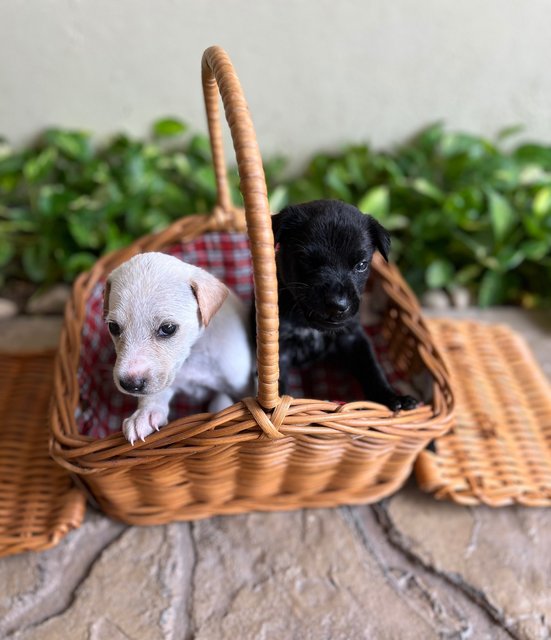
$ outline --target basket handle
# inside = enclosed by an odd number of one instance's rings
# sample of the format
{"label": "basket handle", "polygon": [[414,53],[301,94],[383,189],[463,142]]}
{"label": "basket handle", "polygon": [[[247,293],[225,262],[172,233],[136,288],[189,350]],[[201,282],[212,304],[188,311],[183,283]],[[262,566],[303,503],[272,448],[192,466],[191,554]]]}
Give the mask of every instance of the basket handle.
{"label": "basket handle", "polygon": [[243,198],[252,258],[256,307],[258,386],[257,402],[266,409],[273,409],[279,402],[278,384],[279,374],[279,327],[277,282],[274,243],[264,170],[253,125],[239,80],[227,53],[221,47],[210,47],[204,52],[202,60],[202,81],[218,194],[218,206],[228,213],[233,209],[227,179],[219,114],[219,94],[222,99],[226,120],[230,128],[240,179],[240,188]]}

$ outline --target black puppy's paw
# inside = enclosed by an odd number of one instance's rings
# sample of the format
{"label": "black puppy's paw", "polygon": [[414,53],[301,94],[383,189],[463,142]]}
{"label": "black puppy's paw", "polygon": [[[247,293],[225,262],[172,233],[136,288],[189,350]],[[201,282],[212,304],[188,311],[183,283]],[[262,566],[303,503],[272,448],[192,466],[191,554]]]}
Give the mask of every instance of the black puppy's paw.
{"label": "black puppy's paw", "polygon": [[407,410],[411,410],[417,407],[419,403],[416,399],[411,396],[407,395],[393,395],[384,402],[385,405],[389,407],[392,411]]}

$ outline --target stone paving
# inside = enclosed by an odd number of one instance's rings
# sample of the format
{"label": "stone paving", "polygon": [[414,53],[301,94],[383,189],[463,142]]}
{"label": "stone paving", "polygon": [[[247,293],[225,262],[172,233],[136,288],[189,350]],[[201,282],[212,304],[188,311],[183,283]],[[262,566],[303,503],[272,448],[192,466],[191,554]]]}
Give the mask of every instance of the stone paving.
{"label": "stone paving", "polygon": [[[419,492],[412,480],[405,488],[377,505],[268,514],[260,513],[144,528],[121,525],[90,509],[83,525],[52,550],[0,559],[0,638],[53,640],[186,639],[210,640],[287,639],[307,640],[392,639],[545,639],[551,636],[551,509],[511,507],[495,509],[484,507],[469,508],[439,501]],[[505,309],[467,311],[445,311],[446,315],[504,322],[523,333],[547,373],[551,377],[551,314]],[[0,348],[30,348],[54,343],[60,326],[58,318],[18,318],[0,323]]]}

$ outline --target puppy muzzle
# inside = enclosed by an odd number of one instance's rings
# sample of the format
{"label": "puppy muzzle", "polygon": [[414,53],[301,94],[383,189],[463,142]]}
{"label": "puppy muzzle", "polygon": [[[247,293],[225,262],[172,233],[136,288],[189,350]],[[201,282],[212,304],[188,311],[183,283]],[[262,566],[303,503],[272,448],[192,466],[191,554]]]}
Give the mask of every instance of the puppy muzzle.
{"label": "puppy muzzle", "polygon": [[317,295],[304,305],[302,306],[304,314],[310,324],[315,328],[323,330],[335,330],[341,328],[350,320],[355,317],[359,309],[359,300],[343,294],[334,295],[325,293]]}
{"label": "puppy muzzle", "polygon": [[173,382],[175,376],[166,374],[161,376],[156,376],[152,374],[142,374],[130,375],[126,373],[120,373],[115,371],[113,376],[116,387],[123,393],[137,397],[151,395],[159,392],[170,386]]}
{"label": "puppy muzzle", "polygon": [[338,296],[326,299],[324,313],[325,317],[328,321],[339,322],[347,317],[352,307],[350,299],[345,296]]}

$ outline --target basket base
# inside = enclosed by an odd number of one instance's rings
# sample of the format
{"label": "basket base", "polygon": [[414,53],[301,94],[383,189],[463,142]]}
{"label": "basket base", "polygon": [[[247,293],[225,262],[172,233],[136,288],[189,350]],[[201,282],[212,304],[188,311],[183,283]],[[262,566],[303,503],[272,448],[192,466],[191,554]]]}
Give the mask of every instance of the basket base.
{"label": "basket base", "polygon": [[235,515],[253,512],[265,512],[292,511],[307,508],[331,508],[341,506],[363,505],[375,503],[395,493],[406,483],[411,473],[411,467],[401,477],[371,487],[354,495],[347,491],[327,491],[312,495],[282,494],[261,500],[254,500],[242,498],[236,499],[226,503],[216,504],[199,502],[187,505],[179,512],[169,514],[160,512],[154,508],[150,514],[145,507],[137,513],[120,512],[109,504],[102,501],[98,506],[106,515],[127,524],[143,526],[165,524],[176,521],[193,521],[223,515]]}

